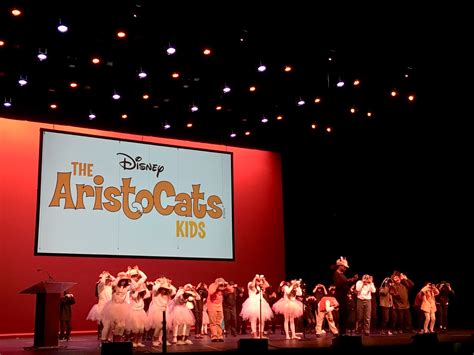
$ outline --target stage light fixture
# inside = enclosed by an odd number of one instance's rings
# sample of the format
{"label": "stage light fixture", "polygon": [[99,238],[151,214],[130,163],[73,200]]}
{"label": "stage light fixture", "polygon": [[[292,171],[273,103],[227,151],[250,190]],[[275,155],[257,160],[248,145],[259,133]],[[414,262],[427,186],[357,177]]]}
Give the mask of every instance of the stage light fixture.
{"label": "stage light fixture", "polygon": [[96,116],[91,110],[88,116],[89,120],[93,120],[97,117]]}
{"label": "stage light fixture", "polygon": [[265,65],[261,64],[260,64],[257,69],[259,72],[263,72],[267,69]]}
{"label": "stage light fixture", "polygon": [[286,65],[284,68],[285,73],[286,72],[288,72],[292,71],[292,67],[290,65]]}
{"label": "stage light fixture", "polygon": [[114,90],[112,97],[114,100],[118,100],[122,97]]}
{"label": "stage light fixture", "polygon": [[168,55],[172,55],[176,53],[176,48],[174,47],[169,43],[168,48],[167,47],[166,51]]}
{"label": "stage light fixture", "polygon": [[299,106],[303,106],[305,103],[305,101],[304,100],[300,98],[297,102],[298,107]]}
{"label": "stage light fixture", "polygon": [[231,90],[231,88],[226,85],[225,85],[223,89],[223,92],[226,93],[230,92]]}
{"label": "stage light fixture", "polygon": [[344,86],[345,84],[343,80],[339,79],[339,80],[336,85],[336,86],[340,88]]}
{"label": "stage light fixture", "polygon": [[20,16],[22,13],[22,11],[17,8],[15,8],[11,10],[11,14],[16,17]]}
{"label": "stage light fixture", "polygon": [[236,137],[236,133],[233,131],[231,131],[230,137],[232,138]]}
{"label": "stage light fixture", "polygon": [[12,102],[11,98],[5,98],[3,105],[8,108],[12,106]]}
{"label": "stage light fixture", "polygon": [[61,19],[59,19],[59,23],[57,28],[59,32],[64,33],[66,33],[68,31],[68,27],[61,22]]}
{"label": "stage light fixture", "polygon": [[37,54],[37,58],[41,61],[43,61],[47,59],[47,52],[46,48],[43,52],[40,48],[38,55]]}
{"label": "stage light fixture", "polygon": [[18,79],[18,83],[20,86],[24,86],[28,83],[26,75],[25,77],[21,76],[20,77],[19,81]]}
{"label": "stage light fixture", "polygon": [[145,72],[141,69],[140,70],[138,74],[138,77],[141,79],[143,79],[147,77],[147,73]]}
{"label": "stage light fixture", "polygon": [[163,127],[166,131],[168,129],[171,128],[171,125],[165,121]]}
{"label": "stage light fixture", "polygon": [[199,110],[198,106],[197,106],[194,104],[192,105],[190,110],[192,111],[190,112],[197,112]]}
{"label": "stage light fixture", "polygon": [[203,51],[203,54],[207,56],[211,54],[211,50],[207,48],[206,47]]}
{"label": "stage light fixture", "polygon": [[268,118],[267,118],[264,116],[262,116],[261,122],[263,123],[267,123],[268,122]]}

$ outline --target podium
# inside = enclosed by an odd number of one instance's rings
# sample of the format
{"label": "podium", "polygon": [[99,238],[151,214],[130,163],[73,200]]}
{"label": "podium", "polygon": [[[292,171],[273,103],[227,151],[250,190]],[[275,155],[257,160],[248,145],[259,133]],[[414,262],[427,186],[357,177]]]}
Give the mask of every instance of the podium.
{"label": "podium", "polygon": [[20,294],[36,294],[35,322],[34,335],[34,343],[33,348],[47,348],[58,347],[58,338],[59,318],[60,300],[62,293],[77,284],[74,282],[64,282],[49,280],[45,280],[37,283],[21,291]]}

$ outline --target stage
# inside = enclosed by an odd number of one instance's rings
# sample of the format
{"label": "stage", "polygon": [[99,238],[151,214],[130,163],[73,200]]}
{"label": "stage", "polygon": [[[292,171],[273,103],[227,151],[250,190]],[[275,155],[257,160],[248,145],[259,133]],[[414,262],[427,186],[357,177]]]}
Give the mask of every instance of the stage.
{"label": "stage", "polygon": [[[462,330],[452,330],[444,334],[437,334],[437,344],[430,344],[434,338],[418,338],[414,340],[415,334],[403,334],[389,336],[375,334],[370,336],[354,337],[345,337],[339,347],[333,343],[334,337],[330,335],[325,335],[320,338],[316,338],[315,334],[306,334],[304,339],[298,340],[286,340],[283,335],[268,335],[268,345],[263,341],[268,350],[275,354],[279,352],[290,353],[368,353],[373,354],[386,353],[418,353],[422,354],[429,353],[461,353],[472,354],[474,350],[474,331]],[[0,338],[0,355],[15,354],[21,353],[26,354],[98,354],[102,353],[101,345],[94,334],[73,334],[70,341],[59,341],[59,348],[49,349],[30,349],[33,344],[33,337]],[[208,336],[201,339],[196,339],[192,336],[193,345],[172,345],[167,347],[167,353],[186,353],[191,354],[195,353],[236,352],[261,352],[262,341],[253,343],[249,336],[226,337],[223,343],[211,342]],[[161,353],[162,349],[151,346],[151,342],[147,341],[145,347],[132,350],[137,354]],[[119,352],[107,352],[111,354]]]}

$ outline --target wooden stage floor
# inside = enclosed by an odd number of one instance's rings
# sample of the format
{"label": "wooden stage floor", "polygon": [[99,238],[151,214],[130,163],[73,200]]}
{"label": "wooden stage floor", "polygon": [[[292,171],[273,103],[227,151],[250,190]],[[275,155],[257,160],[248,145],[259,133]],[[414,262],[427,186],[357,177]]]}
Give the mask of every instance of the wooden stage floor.
{"label": "wooden stage floor", "polygon": [[[332,335],[325,335],[320,338],[316,338],[315,334],[306,334],[303,340],[286,340],[283,335],[268,335],[268,346],[264,349],[276,355],[280,352],[289,353],[310,353],[314,354],[339,353],[401,354],[416,353],[420,354],[437,353],[474,354],[474,330],[451,330],[444,334],[437,334],[437,344],[425,344],[426,338],[421,338],[414,334],[402,334],[389,336],[376,334],[370,336],[354,337],[343,337],[343,342],[338,346]],[[0,337],[0,355],[5,355],[22,353],[26,355],[33,354],[47,355],[52,354],[58,355],[67,354],[71,355],[82,354],[102,354],[101,344],[93,334],[73,334],[70,341],[60,341],[58,348],[50,349],[30,349],[33,344],[33,337]],[[209,336],[202,339],[195,339],[191,335],[192,345],[171,345],[165,350],[169,353],[180,353],[197,354],[223,352],[261,352],[261,348],[255,347],[249,336],[226,337],[224,342],[220,343],[211,342]],[[143,348],[133,349],[134,354],[161,353],[163,349],[154,347],[149,340]]]}

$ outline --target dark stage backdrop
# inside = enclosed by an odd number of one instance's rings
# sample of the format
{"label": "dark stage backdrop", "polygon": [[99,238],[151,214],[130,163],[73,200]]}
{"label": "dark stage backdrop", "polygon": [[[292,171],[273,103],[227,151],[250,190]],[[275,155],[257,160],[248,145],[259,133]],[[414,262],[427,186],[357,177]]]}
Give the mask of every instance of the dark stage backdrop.
{"label": "dark stage backdrop", "polygon": [[[195,284],[200,281],[208,283],[221,276],[245,286],[256,273],[265,274],[273,286],[285,277],[282,187],[280,154],[270,152],[214,145],[92,130],[0,118],[0,224],[1,228],[0,253],[4,286],[0,295],[0,303],[2,307],[2,318],[0,324],[0,334],[26,333],[33,332],[34,325],[35,297],[18,293],[24,289],[39,281],[46,279],[48,271],[56,280],[78,282],[71,290],[77,302],[73,307],[73,327],[75,331],[96,329],[96,324],[85,319],[90,308],[96,301],[94,293],[96,280],[103,269],[115,274],[137,263],[152,281],[162,275],[169,276],[177,286],[190,282]],[[234,216],[234,261],[189,260],[98,257],[34,256],[40,128],[53,129],[108,137],[212,150],[233,152]],[[38,268],[47,272],[37,272]]]}
{"label": "dark stage backdrop", "polygon": [[[469,170],[472,151],[464,146],[466,142],[454,135],[450,137],[444,126],[437,127],[430,116],[423,120],[423,115],[392,112],[362,127],[354,127],[345,133],[341,130],[332,142],[323,142],[321,138],[308,141],[295,142],[282,151],[287,276],[306,279],[311,290],[316,282],[329,282],[331,277],[330,267],[340,255],[347,256],[351,268],[347,271],[348,276],[367,273],[373,275],[377,286],[396,269],[402,271],[416,283],[410,294],[412,302],[426,279],[432,282],[449,281],[455,292],[450,304],[450,326],[472,328],[474,316],[472,304],[473,286],[473,253],[470,245],[473,233],[472,216],[472,174]],[[306,160],[314,169],[305,169],[293,156],[306,151]],[[305,227],[298,230],[297,225]]]}

